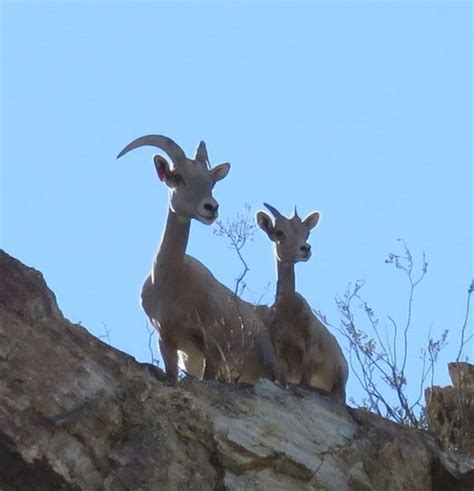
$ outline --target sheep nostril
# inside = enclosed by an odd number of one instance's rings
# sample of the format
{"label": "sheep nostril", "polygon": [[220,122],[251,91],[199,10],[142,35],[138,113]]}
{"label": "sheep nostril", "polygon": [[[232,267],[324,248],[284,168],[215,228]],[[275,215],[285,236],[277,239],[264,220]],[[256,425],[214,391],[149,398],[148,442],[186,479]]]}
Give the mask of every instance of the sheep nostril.
{"label": "sheep nostril", "polygon": [[207,203],[205,204],[204,205],[204,209],[207,211],[213,212],[213,213],[217,212],[218,208],[218,205],[212,205],[211,203]]}
{"label": "sheep nostril", "polygon": [[300,247],[300,250],[304,252],[309,253],[311,248],[312,247],[308,244],[306,245],[304,245]]}

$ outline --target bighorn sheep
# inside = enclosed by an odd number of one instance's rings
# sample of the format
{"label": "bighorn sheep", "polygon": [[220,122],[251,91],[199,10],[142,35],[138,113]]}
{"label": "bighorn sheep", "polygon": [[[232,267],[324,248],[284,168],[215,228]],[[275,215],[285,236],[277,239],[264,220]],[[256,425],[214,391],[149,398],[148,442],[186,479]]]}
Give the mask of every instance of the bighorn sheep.
{"label": "bighorn sheep", "polygon": [[118,158],[130,151],[142,146],[154,146],[165,152],[170,157],[172,165],[162,156],[156,154],[154,161],[158,176],[170,189],[168,216],[164,233],[150,274],[145,280],[141,294],[141,304],[150,321],[159,333],[159,344],[169,383],[176,384],[178,375],[178,364],[188,374],[199,377],[253,384],[260,378],[265,360],[260,357],[273,353],[264,322],[256,314],[253,306],[235,296],[232,291],[220,283],[204,265],[192,257],[185,254],[190,228],[191,220],[195,219],[207,225],[213,224],[218,215],[218,204],[212,195],[214,184],[225,177],[229,171],[231,164],[225,163],[211,169],[205,143],[201,140],[194,159],[187,158],[183,150],[172,139],[159,135],[147,135],[134,140],[119,153]]}
{"label": "bighorn sheep", "polygon": [[336,399],[345,403],[345,388],[348,376],[348,367],[347,362],[336,339],[314,314],[310,306],[304,298],[295,291],[295,263],[308,260],[311,254],[310,245],[307,241],[310,231],[317,225],[320,216],[318,212],[311,213],[302,221],[296,211],[291,219],[285,218],[276,208],[264,203],[276,219],[273,224],[271,217],[262,211],[257,214],[257,222],[259,226],[275,244],[278,277],[275,303],[272,308],[273,314],[269,322],[270,334],[275,351],[278,377],[283,384],[292,383],[323,389]]}

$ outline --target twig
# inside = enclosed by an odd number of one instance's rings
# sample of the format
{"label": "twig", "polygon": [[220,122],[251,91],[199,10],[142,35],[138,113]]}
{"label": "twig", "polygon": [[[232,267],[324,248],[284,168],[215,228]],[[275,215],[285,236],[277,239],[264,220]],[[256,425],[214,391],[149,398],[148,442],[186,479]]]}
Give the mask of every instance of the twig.
{"label": "twig", "polygon": [[109,345],[111,345],[111,340],[110,335],[111,331],[105,323],[106,322],[102,322],[102,324],[105,330],[105,334],[99,336],[98,335],[99,339],[106,340]]}
{"label": "twig", "polygon": [[150,354],[151,364],[158,366],[159,366],[159,360],[155,357],[153,348],[152,344],[152,340],[156,332],[155,329],[149,327],[148,322],[145,322],[145,327],[148,333],[148,347]]}
{"label": "twig", "polygon": [[[395,421],[417,427],[421,427],[426,419],[420,403],[424,386],[430,373],[433,382],[434,374],[434,367],[440,351],[445,345],[447,333],[445,331],[439,340],[429,339],[428,347],[422,351],[422,368],[420,378],[420,388],[417,399],[411,403],[405,391],[407,384],[405,373],[408,356],[408,335],[413,319],[413,307],[415,290],[426,275],[428,264],[423,252],[421,270],[418,276],[414,277],[415,263],[412,255],[404,240],[398,239],[403,245],[405,254],[399,255],[393,253],[389,254],[385,262],[392,264],[398,269],[402,270],[407,277],[409,285],[406,319],[402,331],[392,316],[386,316],[393,329],[391,339],[385,323],[385,336],[383,340],[380,330],[380,322],[373,309],[360,297],[360,291],[363,285],[361,281],[349,286],[341,299],[336,299],[336,305],[341,315],[341,326],[339,330],[349,342],[349,359],[352,370],[368,398],[365,400],[370,409]],[[373,333],[374,338],[369,337],[365,332],[357,327],[353,311],[353,299],[360,300],[359,308],[363,310]],[[394,405],[385,395],[384,388],[389,388],[395,395],[397,401]],[[400,344],[398,339],[400,330],[403,334]],[[384,384],[375,379],[379,377]],[[353,365],[356,360],[358,368]],[[463,335],[462,342],[466,342]],[[429,363],[426,362],[429,354]]]}
{"label": "twig", "polygon": [[[247,214],[247,216],[238,213],[236,218],[231,222],[228,218],[225,223],[219,220],[216,223],[217,228],[213,230],[215,235],[223,237],[227,237],[230,242],[231,247],[236,253],[243,267],[242,271],[236,279],[235,287],[233,294],[233,298],[240,323],[242,349],[245,349],[245,329],[244,320],[240,308],[239,301],[240,303],[239,295],[242,295],[246,287],[245,278],[250,269],[242,253],[242,250],[248,242],[252,240],[256,226],[248,216],[251,207],[246,203],[244,207]],[[223,358],[227,371],[229,371],[228,363],[225,358],[222,348],[216,342],[216,345],[221,352],[221,357]],[[243,368],[244,356],[240,359],[241,369]]]}
{"label": "twig", "polygon": [[465,314],[464,321],[461,330],[461,341],[458,353],[456,358],[456,362],[459,362],[461,358],[462,352],[466,343],[471,339],[472,339],[473,335],[469,336],[466,341],[464,338],[465,336],[465,332],[470,312],[470,302],[472,293],[474,290],[474,278],[470,284],[467,291],[467,298]]}

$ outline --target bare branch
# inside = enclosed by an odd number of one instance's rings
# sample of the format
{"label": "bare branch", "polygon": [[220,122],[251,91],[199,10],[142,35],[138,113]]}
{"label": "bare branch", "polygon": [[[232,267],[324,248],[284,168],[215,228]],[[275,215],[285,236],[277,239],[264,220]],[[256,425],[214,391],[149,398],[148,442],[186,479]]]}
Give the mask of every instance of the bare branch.
{"label": "bare branch", "polygon": [[109,345],[111,345],[111,340],[110,335],[111,331],[105,323],[106,322],[102,322],[102,324],[104,328],[104,334],[97,337],[102,340],[106,340]]}
{"label": "bare branch", "polygon": [[[236,279],[233,298],[235,302],[240,324],[242,349],[245,345],[245,329],[243,317],[240,310],[238,299],[243,293],[247,285],[244,280],[250,269],[247,262],[242,253],[242,250],[249,241],[253,241],[256,225],[249,215],[251,209],[250,205],[244,204],[245,214],[238,213],[236,218],[233,220],[226,219],[225,223],[220,220],[216,221],[216,227],[213,232],[216,236],[225,237],[230,241],[230,246],[236,253],[243,267],[242,271]],[[226,367],[228,370],[228,362],[223,358]],[[240,363],[243,363],[244,357],[241,357]],[[220,356],[224,356],[223,351]],[[221,350],[220,345],[217,349]]]}
{"label": "bare branch", "polygon": [[[390,253],[385,262],[393,265],[407,276],[408,284],[407,315],[402,331],[403,335],[399,341],[399,325],[392,316],[387,316],[388,325],[384,322],[384,339],[380,330],[380,320],[371,306],[361,298],[362,281],[349,285],[344,295],[336,300],[336,306],[341,316],[341,322],[339,330],[349,342],[349,357],[351,369],[368,398],[361,401],[371,410],[394,421],[417,427],[426,426],[426,415],[422,405],[423,387],[426,385],[429,375],[433,384],[435,366],[439,354],[446,344],[447,330],[436,340],[430,337],[426,348],[421,351],[422,366],[417,397],[414,401],[410,401],[406,391],[408,382],[405,373],[408,355],[408,334],[413,321],[413,308],[415,291],[426,275],[428,265],[424,251],[418,275],[415,271],[415,261],[405,241],[398,238],[404,249],[402,254]],[[359,317],[354,314],[354,299],[359,301],[358,307],[365,314],[361,319],[367,323],[375,338],[370,337],[367,330],[358,326]],[[392,328],[390,335],[388,328],[391,324]],[[466,343],[464,335],[461,342]],[[392,402],[394,397],[397,402]]]}
{"label": "bare branch", "polygon": [[159,361],[155,356],[152,343],[153,337],[155,336],[156,332],[154,328],[150,328],[148,322],[146,322],[145,325],[145,329],[147,330],[148,336],[148,348],[150,355],[150,363],[154,365],[159,366]]}
{"label": "bare branch", "polygon": [[465,313],[464,321],[461,330],[461,340],[459,350],[456,359],[457,362],[459,362],[465,345],[471,340],[474,335],[472,335],[465,339],[465,332],[470,312],[470,302],[472,293],[474,290],[474,278],[470,284],[467,291],[467,299]]}
{"label": "bare branch", "polygon": [[247,242],[253,240],[256,227],[255,223],[249,218],[250,207],[247,203],[245,206],[246,215],[238,213],[236,218],[233,220],[226,219],[225,223],[220,220],[216,221],[216,227],[213,231],[215,235],[228,238],[233,249],[236,253],[244,269],[236,279],[236,283],[234,291],[235,296],[241,295],[246,287],[246,284],[243,282],[246,275],[250,269],[246,261],[241,252]]}
{"label": "bare branch", "polygon": [[413,275],[414,264],[413,257],[406,243],[403,239],[396,239],[404,245],[405,256],[401,256],[391,253],[385,261],[385,263],[394,264],[397,269],[403,270],[406,274],[410,285],[409,296],[407,306],[407,318],[403,332],[403,340],[404,342],[402,356],[403,354],[403,361],[400,371],[403,377],[406,367],[408,352],[408,332],[411,325],[414,294],[416,288],[426,275],[428,266],[425,253],[423,251],[422,260],[422,265],[420,275],[415,281]]}

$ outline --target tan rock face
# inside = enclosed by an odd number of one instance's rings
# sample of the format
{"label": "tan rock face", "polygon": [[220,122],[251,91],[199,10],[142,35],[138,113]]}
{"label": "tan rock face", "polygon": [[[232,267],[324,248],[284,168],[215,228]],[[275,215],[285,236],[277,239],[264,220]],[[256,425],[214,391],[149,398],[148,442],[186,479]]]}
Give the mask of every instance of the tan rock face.
{"label": "tan rock face", "polygon": [[315,392],[285,390],[265,380],[250,390],[214,382],[182,381],[176,389],[166,386],[162,371],[150,365],[138,363],[131,357],[101,342],[83,328],[64,319],[41,275],[0,251],[0,490],[102,489],[111,490],[205,489],[338,490],[470,490],[474,481],[474,461],[464,456],[441,451],[434,439],[424,432],[398,426],[361,410],[351,410]]}
{"label": "tan rock face", "polygon": [[474,458],[474,366],[464,362],[450,363],[448,367],[453,386],[443,387],[435,386],[425,392],[427,415],[430,429],[439,439],[445,448],[467,454]]}

